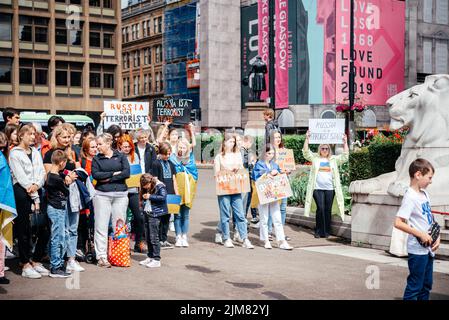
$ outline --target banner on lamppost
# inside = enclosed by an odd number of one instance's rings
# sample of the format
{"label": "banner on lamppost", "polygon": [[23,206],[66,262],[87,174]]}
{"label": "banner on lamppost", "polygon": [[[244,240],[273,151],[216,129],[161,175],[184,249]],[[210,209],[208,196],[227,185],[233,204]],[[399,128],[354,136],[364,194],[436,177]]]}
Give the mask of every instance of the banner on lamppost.
{"label": "banner on lamppost", "polygon": [[269,0],[258,0],[258,40],[259,38],[258,47],[258,54],[262,59],[266,63],[268,72],[265,76],[267,90],[261,93],[261,99],[266,100],[270,96],[269,87],[269,76],[270,65],[271,61],[269,61],[269,42],[270,44],[269,37],[270,23],[272,23],[272,17],[269,16]]}
{"label": "banner on lamppost", "polygon": [[289,45],[289,34],[288,11],[288,0],[275,0],[275,13],[276,17],[275,22],[275,109],[284,109],[289,107],[289,67],[290,62]]}

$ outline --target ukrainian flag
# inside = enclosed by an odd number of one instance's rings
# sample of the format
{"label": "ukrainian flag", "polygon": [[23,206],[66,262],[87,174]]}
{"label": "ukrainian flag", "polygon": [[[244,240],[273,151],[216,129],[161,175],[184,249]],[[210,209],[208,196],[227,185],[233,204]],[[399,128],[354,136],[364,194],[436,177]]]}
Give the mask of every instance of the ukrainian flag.
{"label": "ukrainian flag", "polygon": [[167,202],[168,212],[171,214],[178,214],[180,210],[181,196],[177,195],[168,194],[167,197]]}
{"label": "ukrainian flag", "polygon": [[126,179],[126,183],[129,189],[130,188],[140,187],[140,180],[142,173],[141,167],[140,164],[133,164],[131,165],[130,166],[130,178]]}
{"label": "ukrainian flag", "polygon": [[13,244],[13,229],[12,222],[17,216],[16,206],[15,201],[13,188],[11,176],[9,167],[5,158],[0,151],[0,241],[4,243],[10,250],[12,250]]}

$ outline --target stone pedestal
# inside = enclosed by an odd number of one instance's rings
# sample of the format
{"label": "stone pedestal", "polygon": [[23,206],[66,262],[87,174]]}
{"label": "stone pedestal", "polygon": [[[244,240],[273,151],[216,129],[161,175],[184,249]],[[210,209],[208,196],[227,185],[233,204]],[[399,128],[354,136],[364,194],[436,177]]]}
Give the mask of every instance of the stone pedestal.
{"label": "stone pedestal", "polygon": [[268,103],[264,102],[249,102],[245,104],[246,108],[247,120],[246,124],[242,123],[242,127],[244,127],[245,131],[245,135],[258,136],[265,136],[265,122],[263,116],[263,112],[269,107]]}

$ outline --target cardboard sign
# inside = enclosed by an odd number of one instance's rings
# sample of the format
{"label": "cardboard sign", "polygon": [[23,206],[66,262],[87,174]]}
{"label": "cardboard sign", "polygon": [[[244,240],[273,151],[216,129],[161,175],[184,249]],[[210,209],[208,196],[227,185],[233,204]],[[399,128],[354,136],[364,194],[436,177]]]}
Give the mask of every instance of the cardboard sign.
{"label": "cardboard sign", "polygon": [[249,172],[245,169],[241,169],[235,173],[231,171],[223,170],[218,173],[216,177],[216,192],[218,196],[223,195],[229,195],[250,192],[250,183]]}
{"label": "cardboard sign", "polygon": [[259,204],[263,205],[277,201],[284,198],[287,198],[293,195],[289,180],[286,174],[279,174],[274,177],[270,177],[266,176],[259,179],[255,182],[255,184],[259,200]]}
{"label": "cardboard sign", "polygon": [[163,98],[159,99],[153,99],[153,110],[152,117],[154,121],[162,123],[168,121],[174,124],[186,124],[190,123],[190,114],[192,107],[192,100],[188,99],[174,99]]}
{"label": "cardboard sign", "polygon": [[295,163],[294,154],[292,149],[281,149],[277,151],[276,156],[276,162],[279,166],[282,171],[294,171],[296,168]]}
{"label": "cardboard sign", "polygon": [[142,175],[142,172],[140,164],[132,164],[134,165],[130,165],[130,178],[126,179],[126,181],[125,182],[128,187],[129,188],[140,187],[140,179]]}
{"label": "cardboard sign", "polygon": [[345,119],[309,119],[310,140],[309,141],[310,144],[343,144],[343,138],[345,131]]}
{"label": "cardboard sign", "polygon": [[148,119],[149,111],[149,102],[131,102],[109,101],[104,101],[104,110],[105,114],[104,121],[104,129],[108,128],[114,124],[118,125],[124,130],[135,130],[139,128],[148,129],[149,127]]}

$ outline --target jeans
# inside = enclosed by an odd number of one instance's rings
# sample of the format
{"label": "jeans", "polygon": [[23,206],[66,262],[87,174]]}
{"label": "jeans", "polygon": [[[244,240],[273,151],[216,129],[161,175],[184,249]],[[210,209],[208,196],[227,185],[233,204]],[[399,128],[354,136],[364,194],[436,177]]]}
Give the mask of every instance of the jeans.
{"label": "jeans", "polygon": [[66,219],[67,213],[66,209],[58,209],[54,208],[49,204],[47,208],[47,213],[51,223],[50,251],[50,263],[52,269],[57,269],[63,266],[64,262],[65,244],[66,238]]}
{"label": "jeans", "polygon": [[159,235],[159,226],[161,222],[161,217],[155,217],[145,214],[145,225],[147,236],[147,242],[148,252],[147,254],[149,258],[159,261],[161,259],[160,252],[161,249]]}
{"label": "jeans", "polygon": [[175,230],[176,236],[183,234],[187,234],[189,229],[189,218],[190,208],[184,205],[181,205],[179,214],[174,214],[174,220]]}
{"label": "jeans", "polygon": [[226,240],[230,238],[230,233],[229,222],[231,215],[231,207],[232,209],[232,213],[236,220],[236,226],[239,233],[241,239],[247,239],[247,229],[246,218],[244,217],[243,208],[242,198],[241,194],[235,194],[231,195],[226,195],[218,196],[218,200],[220,212],[220,219],[221,229],[223,236],[223,240]]}
{"label": "jeans", "polygon": [[285,236],[283,227],[281,219],[281,215],[280,208],[278,201],[277,201],[263,205],[259,205],[260,227],[260,237],[261,241],[268,241],[268,225],[269,217],[272,217],[273,222],[277,241],[281,241],[285,240]]}
{"label": "jeans", "polygon": [[98,261],[101,258],[107,258],[108,232],[109,223],[112,215],[112,222],[113,230],[115,231],[116,224],[119,219],[126,223],[126,213],[128,205],[128,196],[118,197],[97,195],[93,198],[95,214],[95,235],[94,237],[96,257]]}
{"label": "jeans", "polygon": [[[282,225],[285,225],[286,219],[286,212],[287,202],[287,198],[283,198],[285,199],[282,199],[280,205],[280,209],[281,221]],[[273,224],[272,215],[269,215],[268,218],[268,233],[271,234],[273,229]]]}
{"label": "jeans", "polygon": [[315,234],[321,236],[319,237],[324,237],[329,235],[331,230],[331,214],[333,201],[335,193],[334,190],[314,190],[313,197],[315,201],[317,206],[316,219],[316,225]]}
{"label": "jeans", "polygon": [[408,263],[409,271],[410,273],[407,279],[407,286],[406,286],[403,299],[406,300],[429,300],[430,292],[432,288],[433,276],[433,265],[434,259],[430,254],[424,255],[419,255],[409,254]]}
{"label": "jeans", "polygon": [[66,225],[66,252],[68,258],[72,258],[76,256],[77,245],[78,237],[78,232],[79,212],[72,212],[69,204],[67,204]]}
{"label": "jeans", "polygon": [[169,229],[170,216],[172,215],[168,214],[167,214],[160,217],[159,236],[160,241],[162,242],[166,242]]}
{"label": "jeans", "polygon": [[137,193],[129,193],[128,195],[129,203],[128,205],[133,215],[133,231],[135,235],[135,243],[138,244],[144,237],[144,220],[139,204],[139,194]]}

